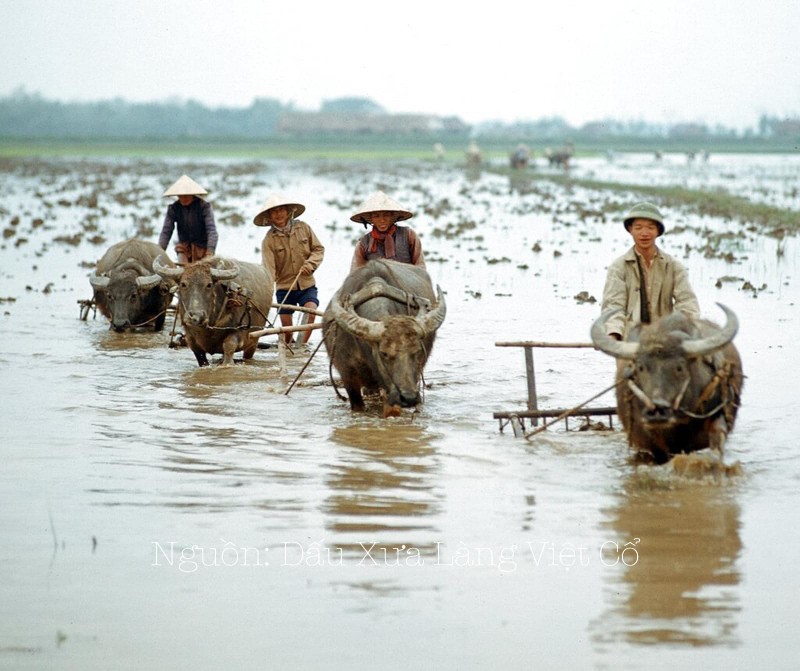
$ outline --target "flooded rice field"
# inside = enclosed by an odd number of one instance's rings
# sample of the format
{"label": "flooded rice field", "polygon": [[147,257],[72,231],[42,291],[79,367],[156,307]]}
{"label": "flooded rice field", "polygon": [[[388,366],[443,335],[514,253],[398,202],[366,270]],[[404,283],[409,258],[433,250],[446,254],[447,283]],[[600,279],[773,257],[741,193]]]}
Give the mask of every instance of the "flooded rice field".
{"label": "flooded rice field", "polygon": [[[741,462],[742,475],[718,481],[681,478],[662,469],[634,464],[620,431],[565,431],[563,423],[527,441],[500,430],[492,412],[526,407],[523,351],[494,345],[501,340],[588,342],[608,264],[630,245],[618,215],[639,196],[539,181],[536,170],[515,178],[425,162],[383,163],[34,159],[2,161],[0,276],[3,469],[0,473],[0,668],[33,668],[387,668],[667,668],[795,667],[800,650],[796,629],[799,541],[793,524],[800,501],[797,417],[800,254],[796,237],[777,237],[761,226],[668,208],[663,248],[684,261],[706,317],[723,320],[716,301],[732,307],[742,324],[736,340],[747,376],[737,425],[727,444],[726,462]],[[156,241],[167,203],[160,193],[184,171],[210,190],[220,234],[219,254],[257,263],[264,230],[249,223],[267,194],[277,190],[299,199],[327,252],[316,277],[323,307],[345,277],[360,227],[348,220],[359,201],[381,188],[418,213],[409,223],[420,234],[431,276],[447,293],[448,313],[425,373],[425,402],[418,410],[384,421],[377,402],[357,416],[334,393],[323,348],[290,392],[283,393],[310,356],[298,349],[282,370],[276,348],[259,349],[253,360],[230,367],[198,368],[190,350],[168,348],[170,319],[163,333],[113,333],[100,315],[80,321],[78,301],[92,296],[88,276],[107,246],[131,236]],[[614,161],[576,160],[574,174],[629,183],[718,188],[800,213],[798,156],[714,156],[703,165],[632,155]],[[588,350],[536,350],[536,371],[540,406],[566,407],[580,403],[612,383],[614,360]]]}

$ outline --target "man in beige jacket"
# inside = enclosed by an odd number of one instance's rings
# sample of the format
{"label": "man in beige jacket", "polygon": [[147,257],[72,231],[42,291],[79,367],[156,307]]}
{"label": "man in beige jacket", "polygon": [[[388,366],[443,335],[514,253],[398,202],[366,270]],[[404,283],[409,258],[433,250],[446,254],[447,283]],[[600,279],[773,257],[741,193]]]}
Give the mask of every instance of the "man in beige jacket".
{"label": "man in beige jacket", "polygon": [[[276,289],[276,298],[279,304],[287,306],[297,305],[314,310],[320,305],[313,273],[323,261],[324,247],[308,224],[294,218],[306,210],[302,204],[292,202],[278,194],[272,194],[267,199],[254,219],[256,226],[271,226],[262,243],[262,261],[273,277]],[[294,311],[289,307],[282,307],[279,311],[282,326],[291,326]],[[307,343],[311,332],[306,330],[298,340],[302,343]],[[284,333],[285,342],[292,342],[292,333]],[[308,313],[307,323],[314,323],[314,314]]]}
{"label": "man in beige jacket", "polygon": [[618,307],[622,310],[606,321],[606,333],[619,340],[625,339],[635,324],[652,322],[674,310],[678,310],[693,318],[700,317],[699,303],[690,285],[686,268],[674,258],[657,247],[656,241],[665,231],[662,214],[652,203],[643,202],[635,205],[624,218],[624,226],[633,238],[634,246],[612,263],[608,270],[603,296],[602,311]]}

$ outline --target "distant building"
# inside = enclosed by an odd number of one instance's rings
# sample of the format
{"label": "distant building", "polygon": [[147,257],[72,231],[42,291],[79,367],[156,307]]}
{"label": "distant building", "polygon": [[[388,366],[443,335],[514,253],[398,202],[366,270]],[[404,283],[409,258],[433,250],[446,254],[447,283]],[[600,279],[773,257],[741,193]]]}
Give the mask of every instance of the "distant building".
{"label": "distant building", "polygon": [[362,135],[419,135],[462,134],[467,133],[470,127],[456,117],[443,117],[421,114],[352,114],[346,115],[321,112],[306,112],[290,111],[281,115],[278,122],[277,133],[283,135],[341,134]]}

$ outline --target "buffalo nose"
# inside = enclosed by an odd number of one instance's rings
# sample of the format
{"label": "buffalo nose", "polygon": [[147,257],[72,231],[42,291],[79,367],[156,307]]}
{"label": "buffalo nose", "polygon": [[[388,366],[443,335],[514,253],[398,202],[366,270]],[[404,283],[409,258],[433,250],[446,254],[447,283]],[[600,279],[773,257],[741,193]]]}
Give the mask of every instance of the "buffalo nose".
{"label": "buffalo nose", "polygon": [[663,421],[669,419],[672,415],[672,408],[669,403],[662,399],[653,399],[653,407],[645,409],[643,416],[646,421]]}
{"label": "buffalo nose", "polygon": [[412,407],[417,405],[419,401],[419,396],[416,392],[412,394],[400,392],[400,403],[402,407]]}

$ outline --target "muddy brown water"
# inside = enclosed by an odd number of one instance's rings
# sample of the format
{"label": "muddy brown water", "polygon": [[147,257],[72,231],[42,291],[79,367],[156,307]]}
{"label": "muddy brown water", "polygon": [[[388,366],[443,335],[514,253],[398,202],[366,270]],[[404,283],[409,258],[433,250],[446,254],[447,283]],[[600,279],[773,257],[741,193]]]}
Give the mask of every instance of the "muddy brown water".
{"label": "muddy brown water", "polygon": [[[794,667],[800,650],[796,631],[799,541],[794,529],[800,496],[797,439],[798,246],[795,237],[780,241],[743,225],[668,209],[668,220],[686,228],[662,241],[664,248],[684,259],[706,316],[722,319],[715,300],[733,307],[741,321],[738,344],[747,373],[744,401],[725,459],[742,463],[743,476],[718,482],[684,479],[630,462],[624,436],[617,431],[566,432],[560,425],[528,442],[500,432],[491,412],[525,407],[523,352],[494,346],[504,340],[584,341],[600,307],[574,299],[583,290],[599,299],[607,264],[628,245],[625,232],[613,216],[580,216],[578,206],[626,202],[625,195],[526,183],[429,163],[369,164],[218,161],[69,160],[4,161],[0,282],[3,468],[0,472],[0,666],[7,668],[363,668],[506,668],[529,663],[543,668]],[[351,209],[374,188],[383,188],[420,213],[410,222],[422,236],[430,273],[447,292],[448,314],[426,372],[425,402],[418,412],[383,421],[376,403],[359,416],[335,397],[322,351],[288,397],[282,393],[309,355],[298,351],[282,376],[275,349],[260,350],[247,364],[199,369],[190,351],[167,349],[167,333],[112,334],[100,316],[80,322],[77,301],[90,296],[89,267],[110,244],[138,233],[155,240],[166,203],[158,194],[184,171],[211,190],[220,227],[219,253],[254,261],[264,230],[248,224],[261,200],[273,189],[297,196],[328,251],[317,277],[323,306],[343,279],[360,228],[348,221]],[[792,191],[800,166],[795,156],[713,156],[708,164],[689,166],[677,155],[656,166],[646,155],[576,162],[576,174],[597,176],[610,169],[619,181],[677,183],[719,188],[800,210]],[[613,361],[584,349],[535,353],[541,406],[565,406],[584,400],[610,383]],[[733,233],[720,241],[720,255],[703,258],[704,230]]]}

